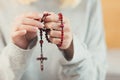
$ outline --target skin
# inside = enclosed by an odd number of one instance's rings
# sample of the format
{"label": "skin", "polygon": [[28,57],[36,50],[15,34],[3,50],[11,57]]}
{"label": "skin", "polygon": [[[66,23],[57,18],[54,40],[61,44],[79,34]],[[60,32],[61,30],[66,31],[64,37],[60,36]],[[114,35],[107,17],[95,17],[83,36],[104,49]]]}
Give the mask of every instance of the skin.
{"label": "skin", "polygon": [[[51,42],[52,43],[56,45],[60,43],[61,41],[61,31],[59,17],[58,15],[52,12],[46,12],[52,15],[46,17],[44,25],[40,22],[43,15],[44,14],[36,13],[26,13],[19,16],[15,19],[13,27],[11,36],[12,40],[13,43],[19,47],[23,49],[27,49],[28,46],[33,39],[37,37],[37,32],[38,28],[43,28],[45,26],[46,28],[50,28],[51,30],[49,34],[50,38],[49,38]],[[64,28],[64,38],[63,43],[61,47],[58,48],[65,53],[64,54],[64,55],[67,60],[71,60],[73,56],[73,43],[72,39],[73,41],[72,33],[70,27],[69,20],[67,19],[63,16]]]}

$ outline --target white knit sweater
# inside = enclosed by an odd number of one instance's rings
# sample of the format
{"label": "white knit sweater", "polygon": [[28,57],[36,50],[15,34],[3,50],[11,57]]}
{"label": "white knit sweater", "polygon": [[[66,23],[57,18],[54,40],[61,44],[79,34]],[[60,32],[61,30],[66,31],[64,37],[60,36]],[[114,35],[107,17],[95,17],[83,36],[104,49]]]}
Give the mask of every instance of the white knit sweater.
{"label": "white knit sweater", "polygon": [[[104,37],[103,25],[102,21],[101,10],[100,0],[82,0],[81,4],[77,7],[75,9],[71,9],[61,10],[58,7],[58,1],[56,0],[41,0],[37,2],[30,5],[22,5],[11,0],[1,0],[2,8],[0,11],[0,28],[1,32],[0,41],[0,80],[104,80],[106,71],[106,47]],[[10,31],[12,26],[11,25],[16,15],[19,15],[24,12],[28,12],[35,11],[39,12],[46,11],[52,11],[58,13],[58,12],[62,12],[66,17],[70,19],[72,31],[73,31],[74,54],[72,61],[67,61],[59,50],[56,45],[45,42],[44,47],[44,55],[48,57],[48,59],[45,63],[45,69],[42,73],[40,70],[40,65],[38,61],[35,59],[39,56],[40,52],[39,44],[38,44],[31,49],[24,50],[11,43],[10,38]],[[7,45],[5,47],[5,40]]]}

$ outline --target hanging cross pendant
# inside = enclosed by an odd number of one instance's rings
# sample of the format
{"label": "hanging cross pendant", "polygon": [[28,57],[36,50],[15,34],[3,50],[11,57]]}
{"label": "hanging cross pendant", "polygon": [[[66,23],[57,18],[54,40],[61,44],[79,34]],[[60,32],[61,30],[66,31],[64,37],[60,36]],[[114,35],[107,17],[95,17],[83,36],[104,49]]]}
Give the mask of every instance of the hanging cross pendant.
{"label": "hanging cross pendant", "polygon": [[[43,51],[42,46],[43,48],[43,42],[44,42],[42,38],[43,38],[43,32],[45,32],[45,36],[47,41],[50,42],[51,42],[49,39],[48,33],[50,32],[50,29],[48,29],[44,27],[45,28],[41,28],[39,29],[40,33],[40,41],[39,41],[41,49],[41,53],[40,57],[37,58],[37,60],[40,60],[41,71],[45,70],[44,69],[44,62],[43,64],[44,60],[48,60],[46,59],[48,58],[43,56]],[[59,13],[58,15],[59,17],[59,21],[60,19],[61,23],[60,27],[62,28],[61,33],[61,41],[59,45],[58,43],[58,47],[61,47],[62,46],[64,33],[63,28],[64,28],[63,17],[62,13]],[[46,17],[50,15],[51,14],[45,13],[47,14],[44,14],[41,20],[41,24],[42,22],[44,25]]]}
{"label": "hanging cross pendant", "polygon": [[[48,60],[46,59],[48,58],[43,56],[43,51],[42,46],[43,48],[43,42],[44,42],[42,38],[43,38],[43,31],[46,31],[45,28],[41,28],[39,29],[40,33],[40,41],[39,41],[41,49],[41,54],[39,58],[36,59],[39,60],[40,60],[41,70],[42,72],[44,69],[44,63],[43,65],[44,60]],[[50,14],[44,14],[41,20],[41,23],[44,23],[45,18]],[[46,34],[47,36],[47,31]]]}
{"label": "hanging cross pendant", "polygon": [[[40,42],[41,53],[40,57],[37,58],[37,60],[40,60],[41,70],[42,72],[44,70],[44,66],[43,61],[48,59],[46,58],[48,57],[44,57],[43,55],[43,51],[42,46],[43,48],[43,42],[44,42],[42,38],[43,38],[43,32],[46,32],[45,36],[46,34],[46,40],[47,38],[48,42],[50,42],[48,38],[48,32],[49,30],[44,27],[45,28],[39,28],[40,34],[40,39],[39,44]],[[41,23],[45,23],[44,22],[47,16],[51,15],[47,13],[45,13],[42,18],[41,21]],[[38,21],[39,21],[39,19],[35,19]]]}
{"label": "hanging cross pendant", "polygon": [[41,53],[40,57],[37,58],[37,60],[40,60],[41,70],[42,72],[44,70],[44,66],[43,61],[46,60],[47,60],[47,58],[43,56],[43,51],[42,46],[43,48],[43,42],[44,42],[42,38],[43,34],[43,29],[41,28],[39,29],[40,33],[40,41],[39,41],[41,49]]}
{"label": "hanging cross pendant", "polygon": [[41,67],[41,71],[45,70],[44,69],[43,61],[48,59],[46,58],[48,57],[43,57],[43,54],[41,54],[41,57],[38,57],[37,60],[40,60]]}

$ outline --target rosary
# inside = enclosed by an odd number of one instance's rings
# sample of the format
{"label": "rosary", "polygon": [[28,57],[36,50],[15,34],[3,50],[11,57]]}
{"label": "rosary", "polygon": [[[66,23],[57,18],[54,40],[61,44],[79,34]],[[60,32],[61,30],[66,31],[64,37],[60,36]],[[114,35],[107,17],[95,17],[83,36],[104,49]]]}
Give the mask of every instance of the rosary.
{"label": "rosary", "polygon": [[[41,71],[45,70],[44,69],[44,66],[43,61],[48,59],[46,58],[48,57],[44,57],[43,54],[43,42],[44,44],[43,37],[43,32],[45,32],[45,36],[47,41],[50,43],[51,41],[49,39],[48,34],[50,31],[50,29],[43,27],[45,28],[41,28],[39,29],[40,35],[40,39],[39,43],[40,43],[41,52],[40,57],[37,58],[37,60],[40,60]],[[63,17],[62,13],[60,13],[58,14],[60,23],[61,23],[60,28],[62,29],[61,32],[61,42],[56,46],[61,47],[62,46],[64,33],[63,29],[64,27],[63,21]],[[45,13],[42,18],[41,21],[41,23],[45,23],[45,21],[46,17],[50,15],[51,14]]]}

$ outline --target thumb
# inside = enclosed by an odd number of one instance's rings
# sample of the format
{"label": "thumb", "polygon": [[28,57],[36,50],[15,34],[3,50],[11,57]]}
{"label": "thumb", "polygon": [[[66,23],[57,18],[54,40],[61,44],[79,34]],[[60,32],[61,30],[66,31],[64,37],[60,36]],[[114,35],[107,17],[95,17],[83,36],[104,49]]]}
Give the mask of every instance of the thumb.
{"label": "thumb", "polygon": [[23,36],[28,32],[25,30],[19,30],[21,31],[17,31],[13,33],[12,32],[12,37],[13,39],[19,37]]}

